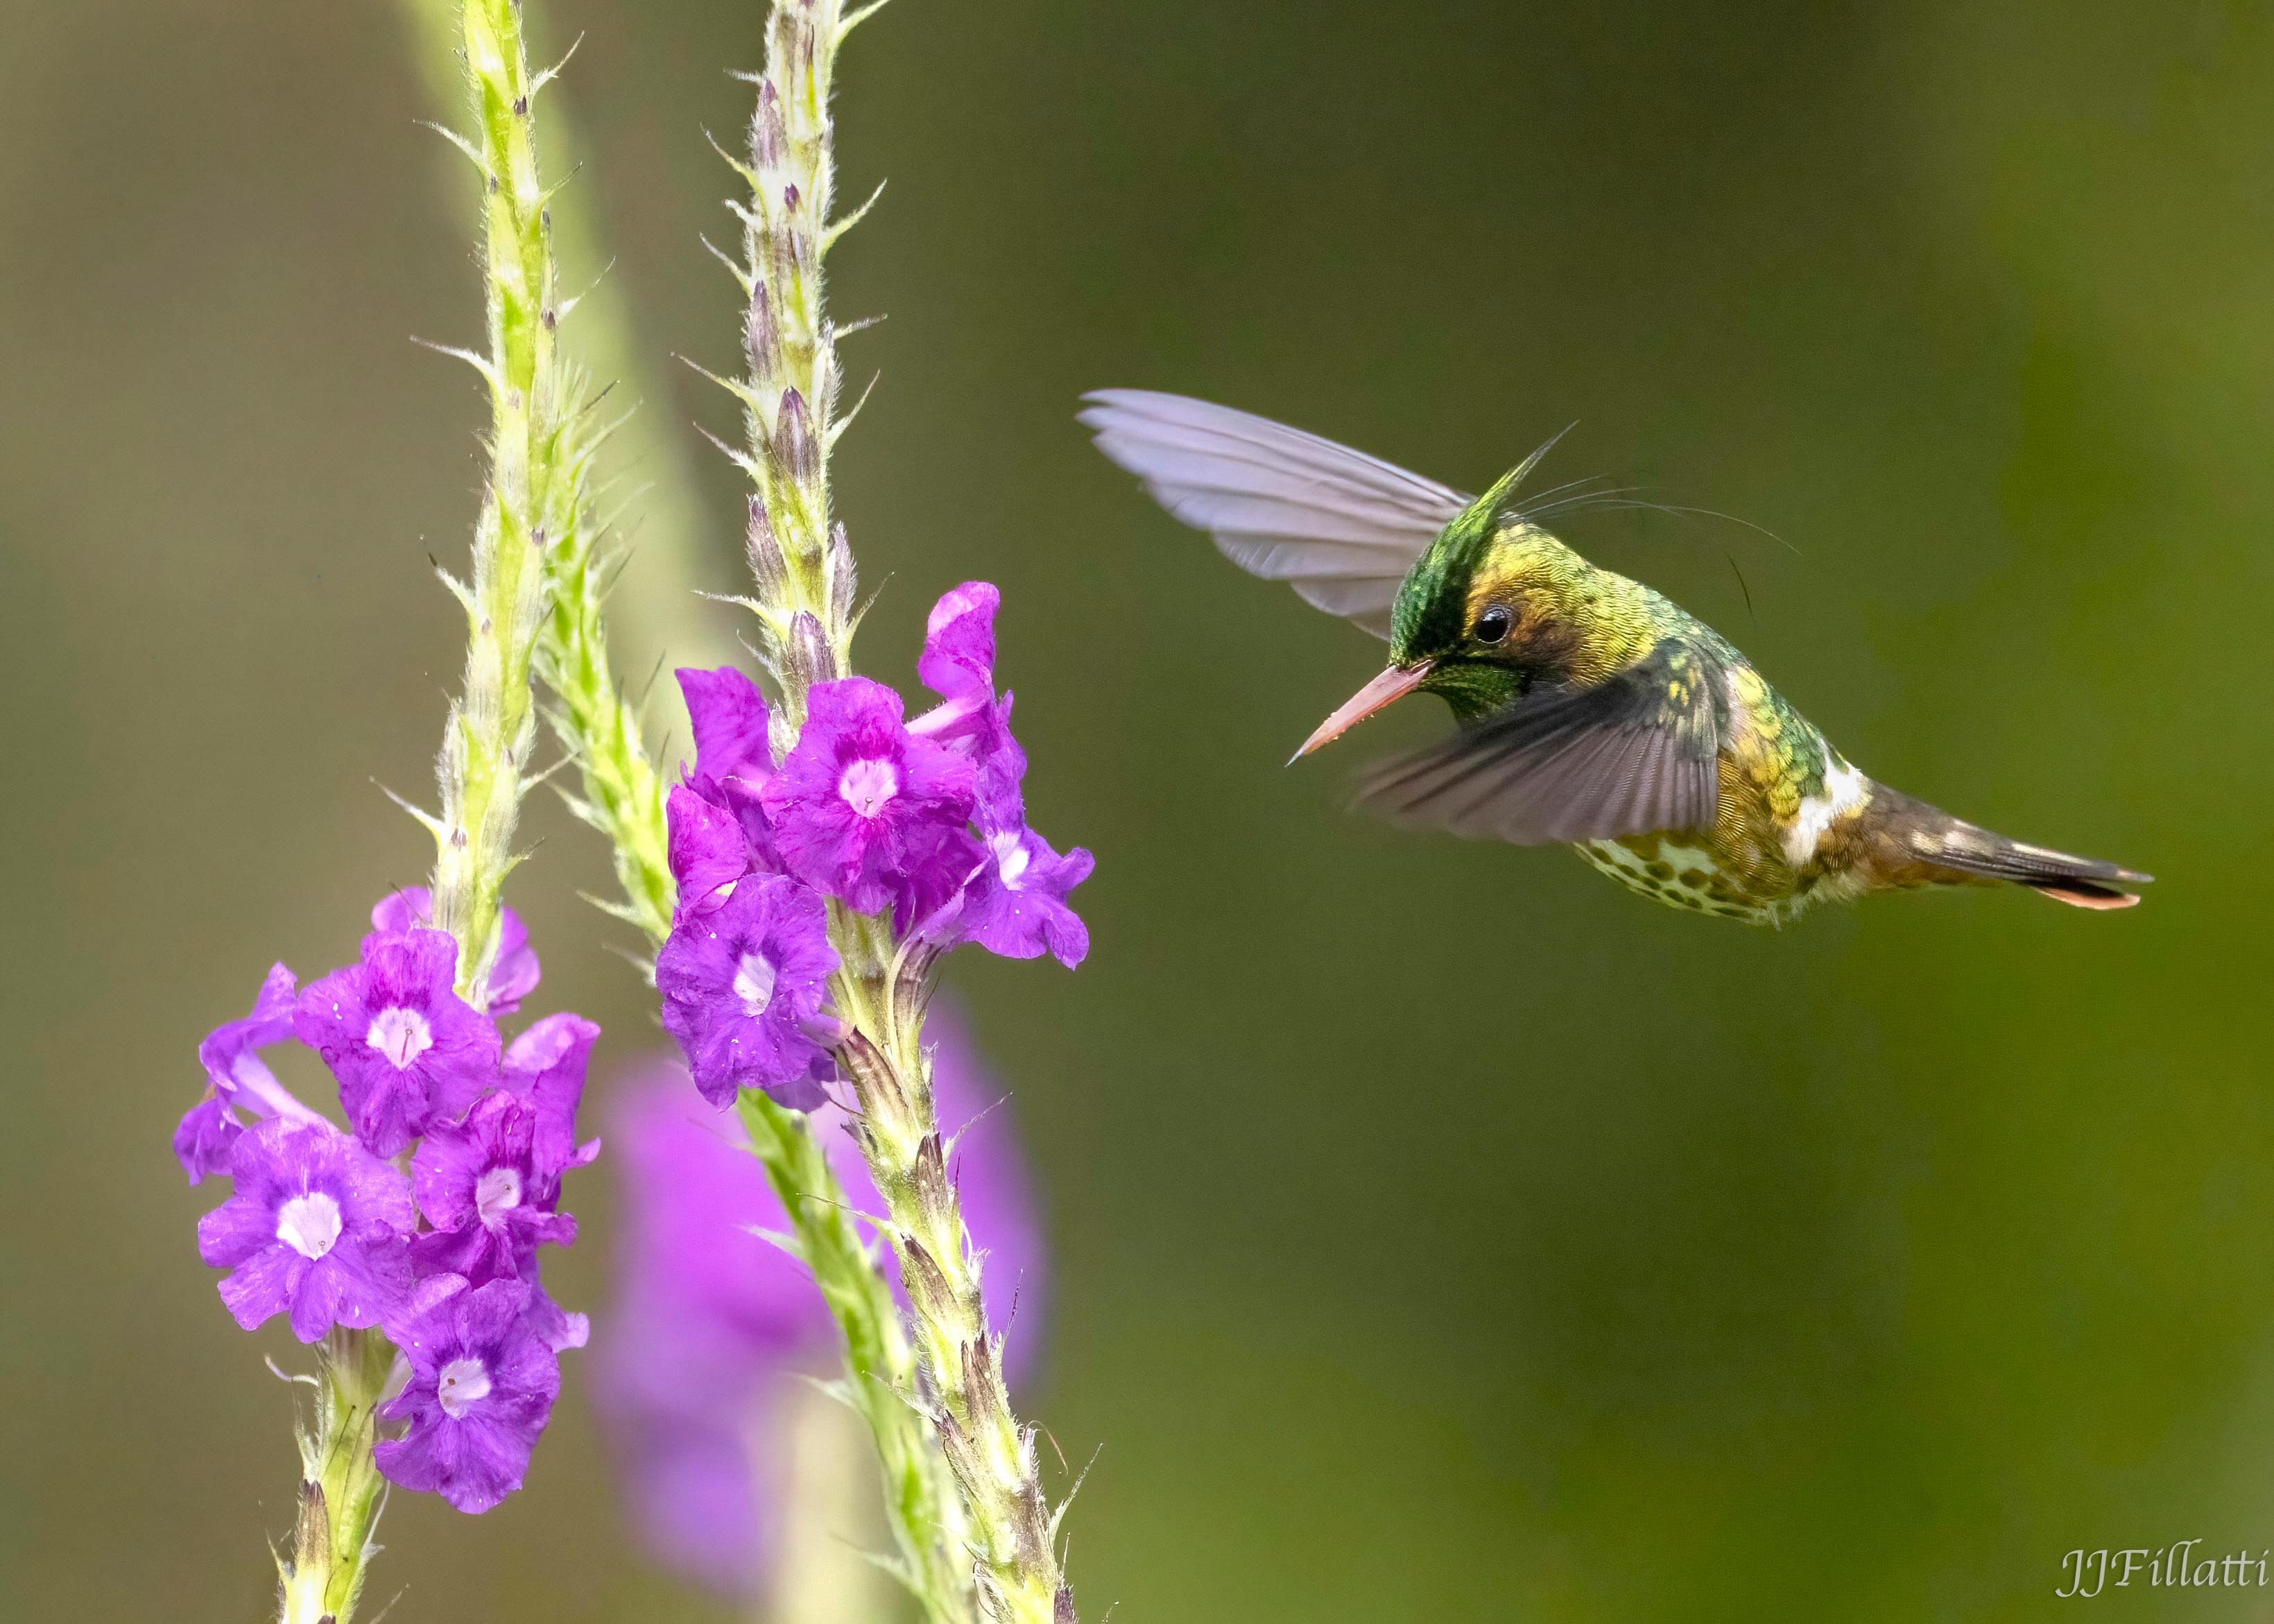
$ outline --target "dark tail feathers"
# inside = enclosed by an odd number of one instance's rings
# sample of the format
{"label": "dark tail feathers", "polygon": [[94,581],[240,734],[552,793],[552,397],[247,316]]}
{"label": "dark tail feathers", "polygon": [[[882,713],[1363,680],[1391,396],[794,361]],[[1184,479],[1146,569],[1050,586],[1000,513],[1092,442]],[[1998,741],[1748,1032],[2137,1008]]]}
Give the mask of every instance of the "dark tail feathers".
{"label": "dark tail feathers", "polygon": [[2151,883],[2153,876],[2104,861],[2078,857],[2007,838],[1954,818],[1937,831],[1923,831],[1915,843],[1930,861],[1975,876],[2015,883],[2072,906],[2099,910],[2122,909],[2136,905],[2142,898],[2127,888]]}

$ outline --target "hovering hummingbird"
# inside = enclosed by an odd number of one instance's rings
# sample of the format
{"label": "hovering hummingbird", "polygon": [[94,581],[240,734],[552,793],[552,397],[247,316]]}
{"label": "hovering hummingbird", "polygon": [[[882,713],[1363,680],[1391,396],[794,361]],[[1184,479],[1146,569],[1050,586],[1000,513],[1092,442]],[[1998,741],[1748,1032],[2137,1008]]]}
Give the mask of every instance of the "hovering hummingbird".
{"label": "hovering hummingbird", "polygon": [[1389,641],[1389,666],[1323,722],[1296,754],[1306,755],[1406,694],[1423,689],[1443,697],[1462,726],[1441,744],[1376,764],[1362,778],[1359,800],[1399,823],[1525,845],[1570,842],[1590,864],[1633,891],[1671,906],[1755,923],[1781,925],[1815,903],[1931,886],[2012,882],[2080,908],[2124,909],[2151,876],[2004,838],[1872,780],[1853,766],[1720,635],[1645,585],[1588,562],[1540,525],[1556,492],[1526,505],[1518,489],[1548,447],[1545,446],[1476,499],[1332,441],[1224,406],[1147,390],[1088,394],[1081,417],[1100,448],[1183,523],[1210,532],[1222,553],[1253,575],[1289,582],[1306,601]]}

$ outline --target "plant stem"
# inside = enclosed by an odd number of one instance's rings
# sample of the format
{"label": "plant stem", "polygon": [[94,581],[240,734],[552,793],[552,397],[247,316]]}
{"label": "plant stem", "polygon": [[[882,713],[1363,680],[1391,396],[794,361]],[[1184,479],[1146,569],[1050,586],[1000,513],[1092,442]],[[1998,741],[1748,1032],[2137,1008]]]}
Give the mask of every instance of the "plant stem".
{"label": "plant stem", "polygon": [[[669,928],[673,899],[659,777],[641,740],[638,716],[652,701],[629,702],[618,690],[608,633],[629,631],[636,647],[702,639],[681,608],[695,590],[698,547],[690,466],[676,439],[660,432],[656,412],[627,410],[596,437],[599,463],[647,477],[639,492],[637,568],[627,553],[599,545],[600,527],[590,500],[578,505],[575,523],[543,555],[552,601],[535,651],[536,676],[557,702],[547,718],[578,771],[579,791],[567,797],[572,811],[608,839],[622,899],[606,907],[659,942]],[[665,394],[646,377],[620,281],[606,275],[580,295],[561,302],[560,320],[574,323],[576,347],[591,378],[637,384],[631,395]],[[403,11],[420,36],[419,56],[440,100],[461,93],[459,0],[403,0]],[[549,223],[554,265],[598,265],[600,257],[585,209],[561,212]],[[557,158],[576,150],[564,107],[547,98],[541,141]]]}
{"label": "plant stem", "polygon": [[930,1624],[961,1624],[972,1617],[968,1580],[956,1554],[962,1547],[962,1526],[952,1495],[943,1494],[941,1463],[917,1409],[916,1365],[892,1295],[857,1228],[855,1216],[809,1118],[751,1089],[742,1092],[737,1103],[751,1144],[791,1221],[797,1254],[808,1265],[846,1340],[848,1376],[843,1396],[868,1425],[878,1452],[889,1517],[900,1551],[899,1575],[918,1599]]}
{"label": "plant stem", "polygon": [[335,1327],[319,1347],[313,1422],[298,1432],[303,1476],[291,1550],[279,1556],[281,1624],[347,1624],[360,1597],[384,1485],[372,1457],[377,1426],[375,1412],[395,1355],[392,1345],[378,1332]]}
{"label": "plant stem", "polygon": [[[882,1460],[901,1575],[935,1624],[962,1624],[970,1618],[969,1588],[960,1557],[964,1543],[958,1509],[917,1405],[915,1364],[889,1289],[853,1221],[849,1203],[808,1119],[751,1094],[742,1107],[752,1141],[789,1216],[797,1248],[815,1276],[846,1340],[849,1377],[845,1395],[872,1431]],[[658,947],[669,935],[675,887],[667,865],[667,835],[659,778],[640,739],[632,710],[617,695],[607,650],[590,507],[574,489],[539,555],[551,600],[534,650],[534,669],[559,702],[551,719],[583,776],[583,794],[571,804],[609,839],[624,900],[612,910],[636,923]],[[512,175],[514,161],[531,151],[528,115],[500,126],[488,115],[528,91],[492,91],[475,68],[482,137],[477,154],[486,177]],[[523,266],[518,286],[549,288],[555,274],[548,257]],[[497,262],[499,199],[512,188],[490,191],[493,267]],[[486,58],[474,47],[477,1],[467,15],[469,66]],[[519,63],[519,40],[486,59]],[[548,355],[531,360],[531,380],[559,363]],[[415,0],[414,11],[430,23],[438,0]],[[509,321],[497,321],[493,335],[527,331]],[[532,239],[539,257],[548,249],[547,229]],[[536,336],[550,350],[552,327],[541,324]],[[508,222],[507,251],[523,239]],[[493,274],[493,315],[505,304]],[[492,17],[505,10],[496,0],[486,0]],[[534,534],[546,521],[536,516],[525,527]]]}
{"label": "plant stem", "polygon": [[[833,130],[828,109],[836,54],[846,34],[874,8],[843,16],[839,0],[774,0],[746,162],[734,164],[749,186],[740,281],[748,297],[744,335],[748,376],[727,386],[743,402],[749,447],[735,458],[753,479],[747,547],[757,591],[749,605],[759,621],[758,650],[782,695],[780,748],[804,714],[808,688],[849,671],[857,575],[844,527],[832,523],[827,457],[844,425],[834,421],[839,380],[834,330],[826,314],[823,267],[827,250],[859,215],[833,222]],[[853,1028],[837,1056],[859,1096],[858,1137],[880,1196],[911,1308],[923,1406],[953,1479],[980,1611],[998,1624],[1070,1624],[1075,1613],[1054,1547],[1056,1522],[1042,1496],[1031,1432],[1015,1420],[979,1289],[979,1259],[946,1167],[922,1026],[933,968],[930,954],[893,940],[887,922],[831,906],[832,935],[843,965],[834,981],[838,1011]]]}
{"label": "plant stem", "polygon": [[[475,530],[469,582],[443,575],[467,613],[469,644],[461,694],[450,705],[437,768],[440,813],[419,816],[436,838],[433,917],[457,943],[457,991],[479,1010],[498,944],[502,883],[516,861],[511,847],[536,732],[529,677],[548,597],[542,556],[549,542],[574,537],[590,460],[571,426],[573,382],[553,352],[558,312],[546,212],[531,139],[530,101],[536,89],[528,71],[517,0],[469,0],[463,12],[463,41],[477,139],[457,138],[482,170],[488,355],[464,357],[487,381],[492,406],[489,476]],[[280,1559],[282,1624],[346,1624],[360,1596],[384,1484],[374,1462],[378,1406],[396,1352],[379,1331],[335,1328],[319,1350],[314,1422],[300,1431],[303,1477],[291,1552]]]}
{"label": "plant stem", "polygon": [[[609,620],[629,669],[641,670],[666,646],[684,663],[716,663],[734,652],[732,641],[685,611],[703,579],[709,523],[701,511],[693,457],[671,417],[671,392],[651,369],[622,275],[605,249],[590,181],[576,180],[577,207],[555,211],[550,244],[570,288],[593,279],[574,296],[576,351],[594,387],[606,389],[613,420],[596,458],[603,490],[637,490],[636,556],[614,575],[608,595]],[[461,102],[459,0],[402,0],[402,11],[418,35],[416,55],[438,106],[454,113]],[[548,96],[538,139],[544,172],[574,177],[581,148],[569,105]],[[673,689],[664,682],[638,705],[651,719]],[[542,16],[531,19],[534,49],[546,49]]]}
{"label": "plant stem", "polygon": [[536,733],[529,678],[540,630],[548,617],[546,550],[568,544],[584,513],[591,452],[577,434],[577,381],[555,352],[554,332],[560,314],[544,191],[538,174],[532,132],[532,82],[516,0],[467,0],[462,30],[476,134],[458,139],[480,169],[483,185],[483,243],[489,355],[465,357],[488,382],[492,408],[489,477],[476,529],[470,583],[449,583],[468,613],[469,649],[462,695],[452,707],[438,770],[442,801],[433,882],[434,921],[459,940],[458,993],[479,1009],[497,945],[501,891],[516,858],[510,847]]}

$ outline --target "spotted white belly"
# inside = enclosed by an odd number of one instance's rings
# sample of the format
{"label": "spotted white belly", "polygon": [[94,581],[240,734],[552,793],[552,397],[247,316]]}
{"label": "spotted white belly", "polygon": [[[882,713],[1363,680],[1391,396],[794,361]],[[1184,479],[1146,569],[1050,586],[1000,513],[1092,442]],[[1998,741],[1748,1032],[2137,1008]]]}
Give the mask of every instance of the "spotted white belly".
{"label": "spotted white belly", "polygon": [[1739,877],[1725,871],[1710,851],[1660,836],[1643,836],[1623,840],[1598,840],[1576,845],[1574,850],[1594,868],[1638,894],[1675,907],[1759,924],[1779,925],[1806,905],[1803,898],[1767,903],[1751,898]]}

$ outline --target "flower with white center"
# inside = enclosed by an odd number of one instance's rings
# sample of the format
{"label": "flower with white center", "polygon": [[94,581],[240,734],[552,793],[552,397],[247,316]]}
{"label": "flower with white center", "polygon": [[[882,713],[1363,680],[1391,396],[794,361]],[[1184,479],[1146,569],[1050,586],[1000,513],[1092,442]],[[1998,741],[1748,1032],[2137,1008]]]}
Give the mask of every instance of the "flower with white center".
{"label": "flower with white center", "polygon": [[1088,929],[1066,903],[1068,893],[1088,876],[1094,863],[1089,853],[1078,847],[1061,857],[1034,831],[1021,824],[990,833],[987,846],[992,861],[981,866],[955,907],[943,913],[933,934],[948,942],[970,942],[1005,957],[1031,958],[1048,952],[1070,967],[1079,964],[1088,950]]}
{"label": "flower with white center", "polygon": [[420,1211],[433,1229],[412,1241],[411,1255],[422,1278],[437,1274],[457,1274],[477,1287],[498,1278],[536,1279],[536,1248],[546,1244],[571,1244],[577,1233],[574,1216],[556,1212],[562,1168],[540,1154],[540,1110],[533,1101],[502,1089],[482,1099],[461,1123],[436,1124],[423,1139],[411,1162],[411,1177]]}
{"label": "flower with white center", "polygon": [[231,1155],[235,1194],[199,1225],[200,1252],[206,1263],[233,1270],[220,1284],[221,1296],[240,1324],[250,1330],[278,1313],[287,1313],[298,1340],[313,1343],[335,1324],[353,1327],[377,1326],[406,1299],[412,1274],[406,1245],[414,1218],[408,1179],[328,1124],[273,1117],[244,1133]]}
{"label": "flower with white center", "polygon": [[884,760],[857,759],[845,766],[838,783],[838,796],[861,817],[874,819],[899,791],[899,773],[892,763]]}
{"label": "flower with white center", "polygon": [[904,915],[934,891],[945,896],[979,858],[966,829],[973,808],[975,770],[968,757],[931,739],[913,736],[902,722],[901,701],[892,690],[865,679],[848,678],[817,685],[809,693],[807,719],[795,744],[762,792],[761,803],[781,865],[793,876],[865,914],[892,908]]}
{"label": "flower with white center", "polygon": [[732,990],[744,1014],[754,1019],[763,1016],[772,1003],[778,977],[773,965],[762,952],[749,951],[740,956],[732,984]]}
{"label": "flower with white center", "polygon": [[736,884],[731,896],[712,912],[683,920],[657,958],[664,1026],[682,1046],[697,1084],[714,1105],[725,1106],[744,1086],[762,1087],[785,1104],[809,1109],[823,1097],[814,1069],[827,1061],[811,1029],[839,959],[828,941],[825,907],[815,891],[785,876],[749,876]]}
{"label": "flower with white center", "polygon": [[342,1216],[338,1200],[320,1190],[291,1198],[278,1209],[275,1237],[310,1260],[321,1259],[334,1248],[342,1231]]}
{"label": "flower with white center", "polygon": [[436,1399],[445,1414],[453,1420],[462,1418],[471,1407],[489,1395],[492,1386],[486,1367],[479,1357],[462,1357],[445,1365],[438,1376]]}
{"label": "flower with white center", "polygon": [[475,1200],[478,1217],[486,1227],[494,1229],[501,1227],[506,1221],[506,1214],[521,1207],[523,1190],[521,1175],[514,1167],[495,1165],[482,1173],[476,1182]]}
{"label": "flower with white center", "polygon": [[1032,861],[1022,831],[1005,831],[990,837],[989,844],[994,857],[1000,883],[1013,891],[1021,888],[1021,882]]}
{"label": "flower with white center", "polygon": [[403,1437],[380,1441],[373,1453],[381,1473],[400,1486],[440,1493],[461,1512],[485,1512],[520,1486],[536,1440],[545,1426],[560,1386],[557,1357],[542,1328],[538,1293],[526,1282],[501,1279],[478,1287],[456,1290],[403,1325],[390,1327],[410,1370],[402,1394],[380,1408],[381,1418],[410,1424]]}
{"label": "flower with white center", "polygon": [[323,1057],[339,1080],[343,1103],[358,1134],[374,1154],[391,1157],[425,1132],[434,1119],[456,1116],[499,1079],[500,1044],[494,1025],[457,996],[454,989],[457,948],[453,937],[437,930],[415,929],[399,934],[375,933],[364,938],[362,959],[302,989],[294,1016],[294,1032]]}
{"label": "flower with white center", "polygon": [[424,1015],[413,1009],[389,1006],[374,1016],[365,1034],[365,1042],[398,1071],[403,1071],[434,1046],[433,1032]]}

